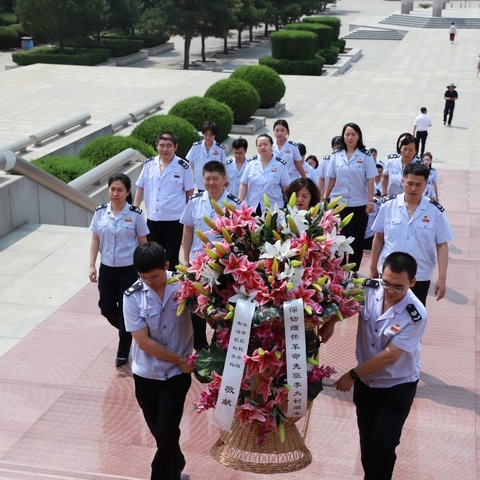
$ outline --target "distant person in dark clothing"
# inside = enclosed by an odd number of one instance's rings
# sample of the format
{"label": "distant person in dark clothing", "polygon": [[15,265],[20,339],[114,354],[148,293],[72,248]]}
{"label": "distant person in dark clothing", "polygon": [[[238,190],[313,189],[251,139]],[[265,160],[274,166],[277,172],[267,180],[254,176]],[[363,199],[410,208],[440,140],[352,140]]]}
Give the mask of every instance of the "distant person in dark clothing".
{"label": "distant person in dark clothing", "polygon": [[448,117],[448,126],[451,126],[455,105],[458,98],[458,94],[455,89],[457,88],[453,82],[447,86],[447,90],[444,95],[445,103],[443,118],[443,124],[445,125],[447,121],[447,115]]}

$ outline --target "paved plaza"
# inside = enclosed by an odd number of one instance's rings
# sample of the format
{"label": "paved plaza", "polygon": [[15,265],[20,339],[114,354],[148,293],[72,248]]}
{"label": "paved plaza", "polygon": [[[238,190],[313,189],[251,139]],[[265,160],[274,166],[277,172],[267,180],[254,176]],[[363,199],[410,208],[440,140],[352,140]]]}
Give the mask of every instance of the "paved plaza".
{"label": "paved plaza", "polygon": [[[460,30],[454,46],[449,43],[447,30],[406,28],[408,32],[402,41],[348,40],[347,47],[362,48],[364,57],[340,77],[285,76],[287,118],[294,141],[305,143],[309,152],[321,157],[329,152],[330,139],[350,120],[361,125],[367,147],[377,147],[381,159],[394,152],[397,135],[410,130],[421,106],[426,106],[434,124],[426,142],[440,175],[440,198],[456,236],[451,244],[447,297],[438,303],[431,294],[428,299],[429,322],[423,343],[423,369],[416,400],[404,429],[394,479],[403,480],[480,480],[478,436],[480,332],[477,327],[480,262],[480,134],[480,78],[476,78],[477,58],[480,51],[480,30]],[[90,232],[85,228],[27,224],[0,240],[0,480],[147,480],[155,447],[135,400],[129,365],[115,370],[116,333],[98,313],[96,286],[87,282]],[[256,63],[256,58],[269,50],[268,40],[262,40],[226,57],[217,54],[222,41],[207,39],[209,66],[198,66],[199,44],[194,42],[191,61],[196,63],[189,71],[178,70],[183,55],[181,39],[175,38],[173,51],[127,67],[82,67],[37,65],[0,72],[0,147],[84,111],[91,113],[90,129],[99,128],[153,99],[163,97],[165,112],[180,99],[202,94],[214,82],[229,75],[225,72],[239,65]],[[280,480],[347,480],[363,478],[352,395],[326,388],[314,403],[306,440],[314,458],[312,464],[300,472],[275,475]],[[209,449],[219,435],[209,412],[199,415],[190,409],[203,387],[195,381],[188,396],[182,426],[182,446],[188,463],[181,480],[261,480],[271,477],[228,469],[209,456]],[[342,33],[347,34],[351,21],[372,25],[401,7],[400,2],[384,0],[339,0],[334,14],[342,18]],[[341,323],[331,341],[321,349],[321,361],[334,366],[342,373],[356,364],[354,352],[356,317]],[[450,82],[456,83],[459,96],[452,127],[442,126],[443,93]],[[480,16],[478,1],[463,9],[448,4],[445,14]],[[44,147],[29,149],[29,159],[40,156],[55,145],[48,143]],[[0,51],[0,65],[12,65],[10,54]],[[254,154],[254,136],[247,136],[250,155]],[[360,272],[367,273],[370,259],[367,253]],[[268,119],[265,131],[271,132],[274,119]]]}

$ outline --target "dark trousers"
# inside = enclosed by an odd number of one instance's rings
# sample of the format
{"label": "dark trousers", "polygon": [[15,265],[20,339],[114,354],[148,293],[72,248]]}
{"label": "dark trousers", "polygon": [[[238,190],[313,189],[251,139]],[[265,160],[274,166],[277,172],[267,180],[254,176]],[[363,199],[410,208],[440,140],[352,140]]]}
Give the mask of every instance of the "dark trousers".
{"label": "dark trousers", "polygon": [[413,293],[414,293],[424,306],[426,306],[426,302],[429,290],[430,285],[430,281],[417,281],[415,285],[411,289]]}
{"label": "dark trousers", "polygon": [[[366,205],[362,206],[356,207],[347,207],[339,214],[342,219],[353,212],[354,215],[349,224],[341,230],[341,234],[347,237],[351,236],[355,239],[351,244],[354,253],[349,256],[348,263],[356,263],[356,265],[353,269],[355,272],[359,270],[363,256],[365,231],[367,226],[368,218],[366,211]],[[343,263],[347,263],[346,257]]]}
{"label": "dark trousers", "polygon": [[135,390],[136,399],[142,411],[149,429],[156,441],[157,451],[151,465],[152,469],[151,480],[167,480],[182,470],[185,464],[185,459],[179,445],[180,433],[180,424],[183,413],[186,395],[191,385],[191,374],[180,374],[163,381],[144,378],[134,374]]}
{"label": "dark trousers", "polygon": [[407,418],[416,392],[417,382],[400,384],[390,388],[370,388],[358,379],[354,385],[354,392],[353,399],[356,406],[357,420],[360,438],[361,458],[366,480],[391,480],[396,459],[395,449],[399,444],[403,426]]}
{"label": "dark trousers", "polygon": [[177,264],[179,264],[179,253],[181,245],[183,232],[183,225],[178,220],[172,221],[154,221],[147,219],[147,225],[151,233],[147,237],[149,241],[154,241],[163,246],[166,251],[167,259],[169,262],[169,270],[174,271]]}
{"label": "dark trousers", "polygon": [[137,280],[137,274],[133,266],[117,267],[111,267],[100,264],[98,281],[99,299],[98,305],[102,314],[109,322],[113,326],[119,330],[119,341],[117,353],[117,358],[128,358],[129,353],[132,341],[132,335],[125,330],[125,326],[123,314],[123,293],[127,289]]}
{"label": "dark trousers", "polygon": [[197,352],[204,348],[208,347],[208,342],[206,334],[206,320],[203,318],[192,312],[191,315],[191,320],[193,328],[194,344],[194,348]]}
{"label": "dark trousers", "polygon": [[420,149],[420,157],[423,156],[424,152],[425,152],[426,140],[428,135],[428,131],[417,131],[416,133],[417,145]]}
{"label": "dark trousers", "polygon": [[453,116],[454,110],[455,105],[454,104],[450,106],[446,102],[443,115],[443,121],[444,123],[447,122],[447,115],[448,117],[448,125],[451,125],[452,120]]}

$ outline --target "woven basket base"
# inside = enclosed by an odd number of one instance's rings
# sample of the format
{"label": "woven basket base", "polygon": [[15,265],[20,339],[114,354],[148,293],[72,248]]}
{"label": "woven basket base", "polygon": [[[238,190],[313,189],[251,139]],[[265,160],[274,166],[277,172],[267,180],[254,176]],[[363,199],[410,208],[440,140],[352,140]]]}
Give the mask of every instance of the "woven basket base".
{"label": "woven basket base", "polygon": [[230,432],[222,431],[220,437],[210,450],[211,456],[220,463],[237,470],[246,471],[254,473],[283,473],[297,471],[307,467],[312,461],[312,456],[296,426],[290,422],[285,424],[285,442],[281,442],[277,432],[273,432],[267,435],[265,445],[261,446],[255,444],[255,438],[252,425],[241,425],[235,418]]}

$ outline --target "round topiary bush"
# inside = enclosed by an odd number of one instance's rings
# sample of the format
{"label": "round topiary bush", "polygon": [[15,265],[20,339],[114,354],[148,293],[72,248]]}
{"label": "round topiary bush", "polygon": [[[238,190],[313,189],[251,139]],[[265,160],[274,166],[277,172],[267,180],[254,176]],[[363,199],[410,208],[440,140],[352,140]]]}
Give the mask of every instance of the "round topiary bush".
{"label": "round topiary bush", "polygon": [[67,183],[79,177],[93,168],[92,164],[88,161],[82,160],[77,157],[67,156],[50,156],[31,161],[36,166]]}
{"label": "round topiary bush", "polygon": [[343,53],[345,52],[346,40],[342,39],[338,39],[333,41],[332,40],[331,46],[334,46],[338,48],[339,49],[339,53]]}
{"label": "round topiary bush", "polygon": [[207,121],[216,123],[219,129],[215,140],[222,143],[228,136],[233,124],[233,113],[231,108],[227,105],[218,101],[213,98],[194,96],[185,99],[177,103],[170,109],[169,113],[182,118],[188,121],[200,132],[203,123]]}
{"label": "round topiary bush", "polygon": [[142,140],[149,145],[154,146],[158,134],[164,131],[170,131],[176,135],[178,140],[179,145],[176,154],[181,157],[185,157],[193,143],[200,140],[199,134],[193,125],[186,120],[174,115],[169,114],[167,115],[159,115],[153,116],[145,120],[133,130],[131,135]]}
{"label": "round topiary bush", "polygon": [[325,49],[319,50],[318,54],[325,58],[325,64],[330,65],[334,65],[338,60],[339,50],[340,49],[334,46],[330,46],[330,47]]}
{"label": "round topiary bush", "polygon": [[19,38],[18,34],[16,30],[10,27],[0,27],[0,49],[9,50],[7,49],[15,48],[18,44]]}
{"label": "round topiary bush", "polygon": [[140,139],[130,136],[125,137],[121,136],[105,136],[94,140],[82,149],[79,153],[79,157],[83,160],[89,161],[92,165],[96,166],[102,163],[125,150],[129,148],[132,148],[138,151],[148,158],[156,155],[157,153],[155,149]]}
{"label": "round topiary bush", "polygon": [[234,117],[234,123],[242,125],[247,124],[252,116],[259,107],[261,102],[260,96],[255,88],[250,84],[243,80],[232,78],[228,78],[217,82],[211,85],[205,93],[205,97],[213,98],[228,105],[232,109]]}
{"label": "round topiary bush", "polygon": [[277,72],[267,66],[259,65],[246,65],[235,70],[231,77],[232,78],[237,78],[245,81],[252,85],[257,91],[261,99],[260,108],[269,108],[273,106],[282,99],[285,94],[286,89],[285,84]]}

